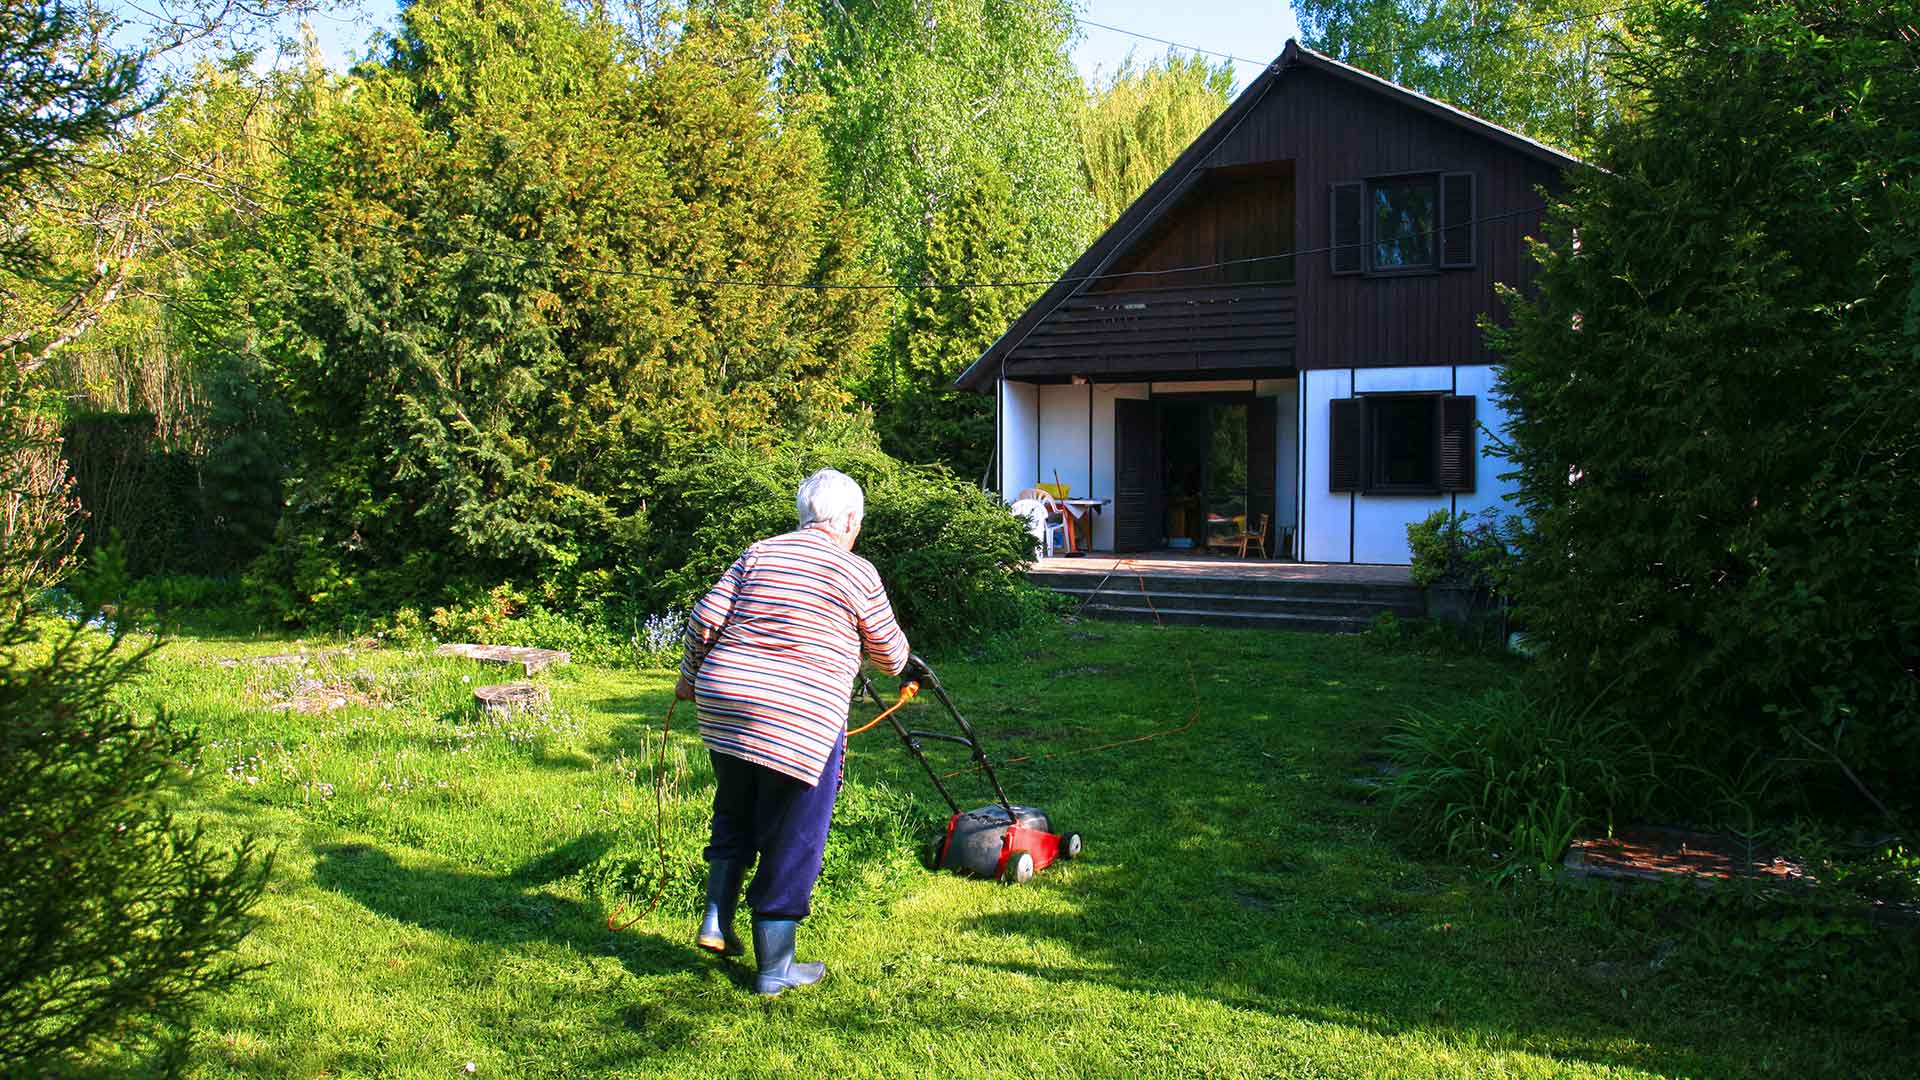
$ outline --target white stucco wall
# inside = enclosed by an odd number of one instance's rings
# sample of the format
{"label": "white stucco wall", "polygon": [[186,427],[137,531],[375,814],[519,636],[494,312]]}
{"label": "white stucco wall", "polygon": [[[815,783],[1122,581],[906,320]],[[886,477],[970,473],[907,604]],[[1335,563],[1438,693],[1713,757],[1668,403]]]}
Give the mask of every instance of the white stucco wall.
{"label": "white stucco wall", "polygon": [[1039,418],[1039,450],[1036,473],[1027,482],[1067,483],[1074,498],[1088,495],[1091,479],[1093,390],[1089,384],[1063,384],[1038,386]]}
{"label": "white stucco wall", "polygon": [[[1497,506],[1509,513],[1518,513],[1509,498],[1518,491],[1518,483],[1499,480],[1499,474],[1512,468],[1510,463],[1490,451],[1491,441],[1482,430],[1476,433],[1476,449],[1478,456],[1475,492],[1457,495],[1454,507],[1455,512],[1474,513]],[[1456,370],[1456,393],[1476,397],[1476,416],[1478,423],[1505,437],[1509,416],[1493,398],[1493,386],[1500,370],[1492,365],[1462,366]]]}
{"label": "white stucco wall", "polygon": [[1351,396],[1352,377],[1348,369],[1310,371],[1302,373],[1299,422],[1302,480],[1300,557],[1307,562],[1351,562],[1350,526],[1353,503],[1349,495],[1328,492],[1329,444],[1328,434],[1329,400]]}
{"label": "white stucco wall", "polygon": [[1003,499],[1010,501],[1017,492],[1032,483],[1038,471],[1039,432],[1038,387],[1024,383],[1000,381],[999,453],[1000,469],[999,489]]}
{"label": "white stucco wall", "polygon": [[1433,391],[1475,396],[1476,424],[1497,433],[1505,433],[1507,417],[1489,394],[1497,370],[1487,364],[1309,371],[1303,374],[1300,416],[1302,430],[1300,486],[1304,494],[1303,557],[1309,561],[1407,564],[1411,560],[1405,536],[1406,526],[1441,508],[1466,513],[1505,503],[1514,486],[1499,479],[1502,461],[1489,455],[1486,431],[1475,433],[1479,459],[1473,492],[1461,494],[1376,496],[1328,492],[1329,443],[1329,400],[1372,392]]}

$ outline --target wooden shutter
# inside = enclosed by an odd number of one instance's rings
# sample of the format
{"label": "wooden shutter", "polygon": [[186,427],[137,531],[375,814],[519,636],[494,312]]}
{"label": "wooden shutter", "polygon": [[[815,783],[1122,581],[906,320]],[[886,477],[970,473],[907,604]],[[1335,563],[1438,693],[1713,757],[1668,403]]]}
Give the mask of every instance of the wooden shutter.
{"label": "wooden shutter", "polygon": [[1331,273],[1336,274],[1355,274],[1363,272],[1365,267],[1363,229],[1364,203],[1362,182],[1341,182],[1330,185],[1330,245]]}
{"label": "wooden shutter", "polygon": [[1441,254],[1440,265],[1445,268],[1472,267],[1477,247],[1475,186],[1472,172],[1443,173],[1440,179]]}
{"label": "wooden shutter", "polygon": [[1475,452],[1475,398],[1471,396],[1444,396],[1438,399],[1439,418],[1437,426],[1439,433],[1438,477],[1440,489],[1447,492],[1470,492],[1474,491],[1477,456]]}
{"label": "wooden shutter", "polygon": [[1117,471],[1114,508],[1115,520],[1115,551],[1132,552],[1149,550],[1157,544],[1160,536],[1159,485],[1160,459],[1158,406],[1150,400],[1120,399],[1115,401],[1115,432]]}
{"label": "wooden shutter", "polygon": [[1339,398],[1329,402],[1330,453],[1329,460],[1329,492],[1355,492],[1361,490],[1365,464],[1361,398]]}

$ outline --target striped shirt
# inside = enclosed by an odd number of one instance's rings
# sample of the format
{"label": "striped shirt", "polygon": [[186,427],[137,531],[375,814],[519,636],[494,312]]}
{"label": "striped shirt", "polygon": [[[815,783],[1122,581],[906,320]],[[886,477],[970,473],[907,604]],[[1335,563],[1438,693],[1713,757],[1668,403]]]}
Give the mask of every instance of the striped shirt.
{"label": "striped shirt", "polygon": [[819,529],[805,529],[759,541],[729,567],[715,587],[696,604],[688,620],[682,675],[694,686],[701,737],[708,748],[816,785],[829,756],[844,731],[854,682],[863,654],[892,675],[904,670],[910,651],[876,571],[868,561],[845,550]]}

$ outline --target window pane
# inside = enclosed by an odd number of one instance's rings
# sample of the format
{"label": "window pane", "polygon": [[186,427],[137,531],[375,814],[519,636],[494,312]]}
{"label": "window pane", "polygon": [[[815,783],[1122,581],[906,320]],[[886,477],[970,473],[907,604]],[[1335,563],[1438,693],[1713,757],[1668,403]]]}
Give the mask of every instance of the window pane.
{"label": "window pane", "polygon": [[1427,396],[1373,398],[1370,403],[1374,439],[1372,447],[1373,485],[1386,487],[1399,486],[1431,487],[1436,483],[1435,458],[1436,437],[1434,399]]}
{"label": "window pane", "polygon": [[1380,270],[1434,265],[1434,231],[1437,226],[1436,208],[1437,204],[1436,186],[1432,179],[1413,180],[1371,184],[1373,268]]}

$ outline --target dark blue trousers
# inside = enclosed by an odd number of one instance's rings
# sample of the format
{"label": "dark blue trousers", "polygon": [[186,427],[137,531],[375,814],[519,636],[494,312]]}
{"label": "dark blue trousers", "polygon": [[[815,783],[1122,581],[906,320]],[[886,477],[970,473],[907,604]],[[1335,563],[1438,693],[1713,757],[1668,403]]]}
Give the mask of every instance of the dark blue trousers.
{"label": "dark blue trousers", "polygon": [[745,895],[750,909],[761,918],[799,920],[810,914],[810,896],[821,869],[824,848],[840,783],[845,737],[841,737],[828,759],[818,785],[811,786],[780,772],[709,750],[717,782],[710,842],[704,853],[707,860],[734,859],[745,865],[759,855],[759,866]]}

